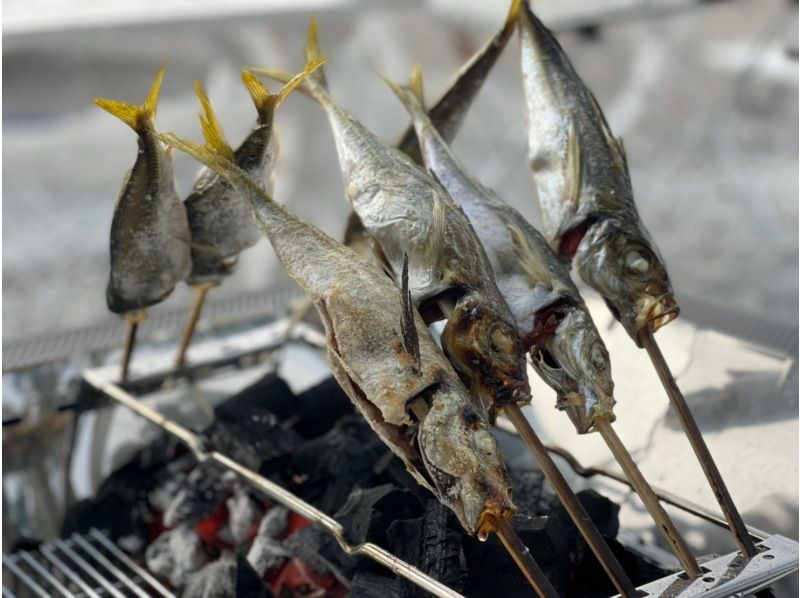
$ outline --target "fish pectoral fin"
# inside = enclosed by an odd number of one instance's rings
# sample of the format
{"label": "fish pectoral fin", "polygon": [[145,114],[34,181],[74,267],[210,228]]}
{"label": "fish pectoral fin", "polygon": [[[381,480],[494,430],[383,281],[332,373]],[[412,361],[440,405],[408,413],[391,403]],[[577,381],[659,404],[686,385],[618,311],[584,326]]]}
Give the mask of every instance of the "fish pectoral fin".
{"label": "fish pectoral fin", "polygon": [[444,264],[444,251],[446,219],[445,207],[442,203],[438,193],[434,191],[432,206],[433,204],[432,222],[429,245],[428,245],[426,258],[431,268],[433,280],[440,280],[443,278]]}
{"label": "fish pectoral fin", "polygon": [[543,261],[539,259],[539,256],[521,230],[515,224],[508,224],[507,228],[512,238],[515,253],[524,272],[531,283],[536,284],[550,284],[550,275]]}
{"label": "fish pectoral fin", "polygon": [[581,160],[581,147],[576,125],[573,117],[569,117],[568,130],[568,137],[566,163],[566,177],[567,185],[565,191],[565,197],[566,201],[573,204],[577,204],[580,196],[582,167]]}

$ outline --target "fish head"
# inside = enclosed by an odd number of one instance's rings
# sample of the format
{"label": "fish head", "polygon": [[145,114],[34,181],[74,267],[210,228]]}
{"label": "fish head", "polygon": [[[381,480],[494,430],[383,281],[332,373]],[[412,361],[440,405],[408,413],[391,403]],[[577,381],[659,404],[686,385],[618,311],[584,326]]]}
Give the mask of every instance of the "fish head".
{"label": "fish head", "polygon": [[482,536],[492,530],[493,518],[508,518],[515,511],[511,497],[511,486],[506,468],[496,441],[491,432],[487,416],[481,405],[472,402],[466,390],[460,384],[438,387],[431,395],[428,414],[421,423],[417,437],[419,449],[425,466],[442,501],[455,513],[463,527],[470,533]]}
{"label": "fish head", "polygon": [[501,315],[479,296],[466,296],[461,299],[449,316],[441,336],[442,346],[448,358],[472,392],[495,411],[510,403],[526,403],[530,401],[530,390],[526,370],[526,358],[523,345],[515,326]]}
{"label": "fish head", "polygon": [[566,411],[579,433],[583,434],[590,431],[597,417],[603,417],[610,421],[614,421],[613,407],[615,403],[613,396],[614,389],[608,352],[590,316],[583,308],[577,307],[571,309],[563,316],[550,338],[542,345],[533,347],[530,354],[534,367],[541,376],[556,392],[559,398],[558,407]]}
{"label": "fish head", "polygon": [[664,263],[641,223],[610,218],[591,227],[579,244],[574,260],[580,275],[588,284],[600,293],[615,317],[638,344],[640,333],[646,329],[654,332],[677,317],[679,310]]}

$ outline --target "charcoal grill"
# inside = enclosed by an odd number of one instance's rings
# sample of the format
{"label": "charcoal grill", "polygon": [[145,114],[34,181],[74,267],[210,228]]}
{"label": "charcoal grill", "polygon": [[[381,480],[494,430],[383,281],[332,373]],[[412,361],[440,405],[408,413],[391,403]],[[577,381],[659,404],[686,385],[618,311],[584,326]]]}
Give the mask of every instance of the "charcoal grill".
{"label": "charcoal grill", "polygon": [[[148,394],[187,379],[194,381],[211,378],[223,368],[246,367],[270,359],[289,342],[316,349],[324,347],[324,338],[318,329],[302,322],[290,327],[288,319],[277,319],[246,327],[234,326],[233,331],[208,333],[192,348],[190,366],[179,371],[163,365],[171,363],[166,354],[174,348],[143,347],[132,368],[132,376],[123,387],[116,383],[118,372],[116,363],[85,369],[81,375],[83,386],[78,402],[99,407],[110,401],[124,405],[185,444],[199,460],[211,460],[233,472],[266,497],[321,526],[336,538],[341,549],[348,554],[367,557],[436,596],[456,596],[460,595],[375,543],[350,544],[340,523],[280,486],[221,453],[207,448],[201,438],[186,427],[149,406],[145,400]],[[4,596],[22,595],[111,596],[172,595],[166,588],[96,529],[86,537],[74,536],[35,549],[4,556]],[[779,535],[770,535],[749,526],[748,531],[758,546],[759,554],[748,561],[736,552],[702,561],[703,576],[692,581],[679,572],[640,587],[643,596],[744,596],[768,586],[798,569],[798,543]],[[690,515],[724,528],[726,524],[722,516],[665,491],[656,489],[660,499]],[[590,478],[600,476],[620,484],[629,484],[622,476],[602,469],[583,467],[567,450],[550,446],[551,453],[562,458],[579,475]],[[510,428],[500,420],[500,428]]]}

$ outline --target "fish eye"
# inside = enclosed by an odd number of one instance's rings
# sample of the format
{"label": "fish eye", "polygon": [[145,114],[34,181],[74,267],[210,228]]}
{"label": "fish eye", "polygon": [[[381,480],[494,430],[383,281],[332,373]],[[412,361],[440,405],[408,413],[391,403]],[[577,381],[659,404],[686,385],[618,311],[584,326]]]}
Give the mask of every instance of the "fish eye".
{"label": "fish eye", "polygon": [[487,430],[480,430],[475,435],[475,446],[482,452],[487,455],[494,455],[495,443],[493,436]]}
{"label": "fish eye", "polygon": [[640,249],[630,249],[625,253],[624,260],[626,268],[631,274],[640,275],[646,274],[650,270],[651,265],[648,254],[644,251]]}
{"label": "fish eye", "polygon": [[591,360],[595,370],[600,371],[605,370],[608,364],[608,361],[606,353],[602,346],[598,343],[595,343],[591,350]]}

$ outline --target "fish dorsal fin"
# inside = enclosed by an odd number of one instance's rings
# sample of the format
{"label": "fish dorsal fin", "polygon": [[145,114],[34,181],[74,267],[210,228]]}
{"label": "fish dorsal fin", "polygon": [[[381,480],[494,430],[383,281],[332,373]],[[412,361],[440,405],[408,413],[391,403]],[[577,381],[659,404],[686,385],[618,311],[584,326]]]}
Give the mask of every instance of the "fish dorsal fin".
{"label": "fish dorsal fin", "polygon": [[419,340],[418,334],[414,317],[414,306],[412,302],[409,286],[408,263],[408,255],[404,253],[404,258],[401,279],[401,291],[402,313],[401,326],[403,345],[406,352],[414,361],[414,366],[417,371],[421,371],[421,358]]}
{"label": "fish dorsal fin", "polygon": [[195,81],[195,90],[203,111],[200,115],[200,120],[204,136],[206,143],[220,155],[229,160],[234,160],[234,152],[226,139],[223,131],[208,97],[199,81]]}
{"label": "fish dorsal fin", "polygon": [[577,204],[580,196],[582,182],[581,177],[582,173],[581,146],[574,118],[570,116],[568,124],[568,134],[566,164],[566,175],[567,185],[565,191],[566,201],[573,204]]}
{"label": "fish dorsal fin", "polygon": [[427,259],[431,267],[433,275],[433,280],[441,280],[443,276],[443,267],[445,236],[446,215],[444,206],[439,196],[438,192],[434,192],[432,206],[432,222]]}
{"label": "fish dorsal fin", "polygon": [[515,253],[524,273],[532,284],[537,285],[543,284],[552,288],[552,283],[550,273],[525,235],[515,224],[508,224],[507,227],[512,239]]}
{"label": "fish dorsal fin", "polygon": [[99,98],[95,98],[95,103],[100,107],[121,120],[138,132],[147,127],[152,127],[156,117],[157,107],[160,90],[166,67],[162,67],[157,74],[154,82],[142,106],[138,106],[129,103]]}

